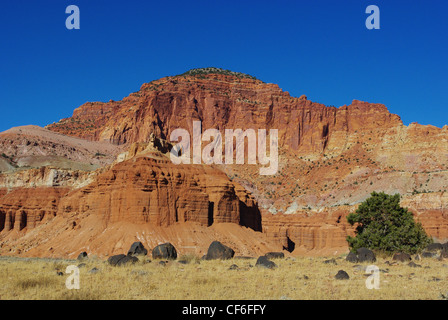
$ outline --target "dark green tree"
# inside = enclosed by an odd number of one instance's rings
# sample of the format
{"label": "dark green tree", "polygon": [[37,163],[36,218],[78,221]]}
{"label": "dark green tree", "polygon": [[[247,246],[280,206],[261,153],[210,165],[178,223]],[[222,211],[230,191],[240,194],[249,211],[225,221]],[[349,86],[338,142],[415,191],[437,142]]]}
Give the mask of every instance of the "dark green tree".
{"label": "dark green tree", "polygon": [[353,251],[363,247],[390,253],[397,252],[404,252],[411,254],[418,252],[425,248],[432,240],[426,233],[420,223],[414,221],[413,214],[406,208],[400,207],[400,194],[390,195],[383,193],[373,192],[370,197],[360,204],[355,213],[351,213],[347,217],[348,222],[352,225],[357,224],[355,231],[355,237],[348,236],[347,239],[349,245]]}

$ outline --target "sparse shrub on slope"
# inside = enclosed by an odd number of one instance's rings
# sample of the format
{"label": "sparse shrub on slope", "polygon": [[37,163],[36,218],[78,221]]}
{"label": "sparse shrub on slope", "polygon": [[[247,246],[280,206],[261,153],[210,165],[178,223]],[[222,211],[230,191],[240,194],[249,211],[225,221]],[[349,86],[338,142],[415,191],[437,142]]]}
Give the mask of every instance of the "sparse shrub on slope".
{"label": "sparse shrub on slope", "polygon": [[373,192],[370,197],[363,202],[358,208],[356,213],[352,213],[347,216],[348,222],[352,225],[357,224],[355,232],[355,237],[348,236],[347,241],[353,252],[362,247],[391,253],[396,252],[405,252],[411,254],[418,252],[424,249],[432,240],[426,233],[420,223],[414,221],[413,214],[406,208],[400,207],[400,194],[388,195],[383,192],[379,193]]}

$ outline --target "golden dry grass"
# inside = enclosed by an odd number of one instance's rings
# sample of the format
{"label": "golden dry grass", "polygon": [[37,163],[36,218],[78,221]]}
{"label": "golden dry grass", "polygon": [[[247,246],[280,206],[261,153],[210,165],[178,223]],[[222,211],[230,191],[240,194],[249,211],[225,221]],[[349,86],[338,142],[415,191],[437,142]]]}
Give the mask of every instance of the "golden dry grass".
{"label": "golden dry grass", "polygon": [[[219,299],[241,300],[264,299],[390,299],[439,299],[448,293],[448,262],[426,259],[417,262],[423,268],[412,268],[404,264],[393,266],[385,265],[386,257],[379,258],[375,265],[382,269],[389,269],[389,273],[380,273],[380,290],[367,289],[365,283],[367,277],[364,272],[355,270],[352,263],[345,262],[344,257],[336,257],[337,265],[323,263],[325,258],[300,257],[293,259],[274,259],[279,268],[273,270],[254,267],[255,260],[234,259],[225,261],[200,261],[194,257],[189,257],[187,265],[173,261],[164,266],[160,265],[159,261],[145,262],[148,258],[142,256],[137,264],[120,267],[113,267],[98,259],[90,259],[84,262],[86,265],[80,268],[80,289],[67,290],[65,283],[68,276],[64,269],[69,265],[79,265],[78,261],[61,260],[53,261],[38,259],[22,259],[1,257],[0,262],[1,281],[0,288],[0,299],[80,299],[84,300],[99,299],[175,299],[198,300]],[[341,268],[350,275],[350,280],[335,280],[334,276]],[[239,270],[228,270],[233,263],[239,266]],[[94,274],[87,272],[95,267],[100,271]],[[58,271],[65,274],[58,275]]]}

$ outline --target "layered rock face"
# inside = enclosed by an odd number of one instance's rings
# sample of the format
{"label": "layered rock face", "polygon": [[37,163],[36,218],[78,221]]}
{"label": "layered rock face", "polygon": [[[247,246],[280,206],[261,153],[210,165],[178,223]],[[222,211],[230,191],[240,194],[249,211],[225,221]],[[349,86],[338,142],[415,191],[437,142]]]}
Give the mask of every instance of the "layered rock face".
{"label": "layered rock face", "polygon": [[[0,252],[29,255],[69,256],[82,245],[90,251],[100,254],[116,253],[117,243],[107,240],[103,240],[104,234],[114,237],[121,234],[131,241],[139,234],[135,230],[154,235],[144,241],[153,246],[162,239],[184,244],[182,252],[202,252],[208,244],[198,241],[194,235],[188,236],[188,231],[203,234],[198,238],[212,241],[214,234],[227,242],[231,241],[238,252],[254,254],[259,253],[257,247],[275,249],[274,245],[266,244],[250,232],[261,231],[261,215],[255,200],[241,185],[231,182],[222,171],[207,165],[174,165],[167,155],[160,152],[152,145],[143,143],[131,146],[127,152],[119,156],[116,162],[93,175],[89,173],[91,181],[86,185],[80,184],[69,187],[44,186],[14,187],[0,189],[0,240],[2,244]],[[21,175],[39,172],[33,181],[45,180],[46,167],[21,171]],[[238,234],[242,239],[247,238],[251,245],[237,243],[225,236],[227,229]],[[95,245],[87,245],[97,238],[102,240]],[[127,226],[126,231],[117,231],[123,226]],[[233,225],[242,229],[236,229],[225,225]],[[76,241],[69,239],[73,233]],[[167,228],[175,232],[166,233]],[[189,238],[180,240],[179,236]],[[225,226],[216,228],[216,224]],[[118,239],[121,245],[126,246]]]}
{"label": "layered rock face", "polygon": [[317,213],[312,213],[303,211],[295,214],[267,214],[263,215],[263,230],[272,241],[280,242],[285,250],[299,254],[305,254],[309,253],[325,255],[341,254],[347,251],[347,243],[346,239],[347,235],[353,235],[355,229],[347,223],[346,216],[354,209],[349,207],[343,208],[328,208],[325,212]]}
{"label": "layered rock face", "polygon": [[402,125],[398,116],[390,114],[384,105],[367,103],[355,100],[351,105],[338,108],[330,107],[301,98],[294,98],[274,84],[268,84],[258,80],[228,76],[219,74],[210,74],[199,77],[185,76],[168,77],[143,85],[139,91],[120,101],[111,101],[107,103],[86,103],[75,110],[72,117],[48,126],[49,130],[98,141],[106,140],[118,144],[146,141],[152,133],[165,140],[175,128],[184,128],[192,132],[193,120],[200,120],[204,130],[208,128],[227,129],[249,128],[258,129],[279,129],[279,145],[303,154],[318,153],[325,151],[332,135],[343,131],[345,135],[360,130],[374,130]]}
{"label": "layered rock face", "polygon": [[[72,117],[49,126],[48,129],[94,140],[105,140],[119,144],[136,141],[145,141],[152,131],[156,136],[166,138],[175,128],[184,128],[192,132],[192,120],[201,120],[203,128],[234,129],[258,128],[279,130],[279,172],[273,176],[260,177],[256,166],[224,165],[220,167],[227,175],[253,193],[263,214],[263,230],[283,244],[288,243],[289,234],[296,234],[297,247],[320,250],[326,247],[344,248],[347,229],[334,221],[329,211],[336,209],[351,211],[373,191],[402,194],[404,203],[411,201],[423,193],[429,198],[438,197],[434,192],[444,192],[448,186],[448,127],[440,128],[415,124],[404,126],[398,116],[390,113],[384,105],[355,100],[349,105],[338,107],[330,107],[310,101],[304,96],[295,99],[274,84],[269,84],[250,78],[213,73],[209,74],[168,77],[143,85],[139,91],[120,101],[104,103],[88,103],[76,109]],[[431,208],[424,209],[413,206],[412,211],[418,216],[429,233],[435,237],[448,237],[444,231],[447,220],[433,202]],[[75,122],[85,128],[94,117],[99,119],[94,130],[75,130],[70,123]],[[301,214],[313,215],[313,220]],[[344,225],[346,213],[341,218]],[[277,232],[275,226],[282,226]]]}
{"label": "layered rock face", "polygon": [[401,204],[410,210],[415,213],[416,220],[420,222],[426,231],[436,240],[443,242],[448,238],[448,192],[434,192],[432,193],[423,193],[408,197],[402,200]]}
{"label": "layered rock face", "polygon": [[[279,173],[272,177],[260,177],[252,166],[228,166],[220,167],[231,177],[239,176],[237,180],[255,194],[257,199],[263,208],[284,211],[295,202],[302,208],[309,207],[314,208],[357,203],[365,199],[371,191],[399,192],[403,194],[428,191],[442,191],[447,187],[448,159],[448,125],[442,129],[414,124],[405,127],[398,116],[390,113],[384,105],[353,100],[349,106],[331,107],[310,101],[306,97],[294,98],[274,84],[269,84],[247,77],[239,78],[228,74],[186,75],[164,78],[143,85],[139,91],[120,101],[112,101],[105,103],[86,103],[75,110],[72,117],[48,126],[50,130],[98,141],[108,141],[116,144],[149,141],[151,134],[166,140],[174,129],[183,128],[192,133],[193,120],[202,121],[202,131],[211,128],[218,128],[222,133],[226,129],[279,129]],[[434,186],[425,189],[420,181],[429,179]],[[279,194],[275,199],[267,193]]]}
{"label": "layered rock face", "polygon": [[207,227],[215,223],[234,223],[248,227],[261,232],[261,215],[254,200],[247,191],[240,187],[236,187],[225,174],[211,167],[203,165],[174,165],[170,160],[163,156],[155,157],[137,156],[129,160],[116,164],[109,170],[98,176],[94,182],[83,188],[77,190],[62,199],[58,214],[63,216],[66,212],[71,215],[75,213],[84,216],[94,214],[102,218],[106,224],[124,221],[140,224],[148,224],[156,226],[167,226],[180,222],[196,222]]}
{"label": "layered rock face", "polygon": [[55,217],[58,209],[59,201],[68,191],[68,188],[38,187],[40,188],[17,188],[7,193],[3,188],[4,194],[0,201],[0,232],[6,232],[12,230],[20,231],[27,227],[34,228],[44,221]]}
{"label": "layered rock face", "polygon": [[[0,163],[0,172],[12,172],[22,168],[52,166],[61,169],[92,171],[109,164],[113,162],[118,154],[123,151],[123,148],[106,142],[97,142],[89,141],[56,133],[37,126],[25,126],[12,128],[4,132],[0,133],[0,148],[1,152]],[[6,162],[10,165],[2,166],[2,162]]]}
{"label": "layered rock face", "polygon": [[[281,244],[283,248],[296,254],[330,255],[343,253],[347,251],[347,235],[354,236],[354,228],[348,224],[346,219],[348,214],[356,211],[358,205],[325,208],[318,212],[311,210],[300,210],[293,214],[279,213],[275,214],[267,213],[263,214],[263,231],[270,240]],[[427,233],[436,241],[445,242],[448,238],[448,229],[447,194],[435,192],[404,197],[401,202],[402,206],[407,208],[414,213],[414,219],[421,224]]]}
{"label": "layered rock face", "polygon": [[[39,235],[44,230],[55,239],[67,238],[105,254],[117,253],[126,241],[134,242],[137,228],[143,241],[149,248],[160,240],[201,251],[214,236],[234,246],[237,252],[256,252],[277,246],[297,254],[313,252],[325,254],[347,251],[346,235],[354,231],[346,222],[346,216],[373,191],[402,194],[402,206],[408,206],[430,235],[442,241],[448,239],[448,218],[445,208],[448,185],[448,126],[441,128],[416,124],[404,126],[398,116],[390,113],[384,105],[353,100],[351,104],[337,108],[310,101],[304,96],[294,98],[274,84],[268,84],[250,77],[220,72],[200,72],[159,79],[143,85],[140,90],[119,101],[89,102],[76,109],[71,117],[49,125],[45,129],[27,128],[25,133],[14,130],[0,135],[0,147],[7,152],[0,159],[0,188],[0,210],[5,218],[20,216],[22,208],[34,205],[23,204],[19,195],[26,187],[41,190],[48,186],[58,190],[56,204],[54,221],[29,232],[23,251],[33,255],[58,254],[74,255],[77,247],[48,240],[45,245],[40,244]],[[279,134],[279,171],[273,176],[260,176],[257,165],[173,165],[165,154],[171,147],[168,142],[171,132],[179,127],[193,132],[192,123],[197,120],[202,121],[202,129],[277,129]],[[32,225],[14,222],[13,230],[10,223],[0,234],[0,241],[10,241],[11,231],[28,232]],[[40,195],[31,195],[46,208],[48,203]],[[3,247],[9,250],[19,243],[14,240]],[[58,226],[64,231],[53,233],[51,226]],[[50,158],[51,150],[56,150],[56,158]],[[91,225],[93,230],[87,232],[85,227]],[[231,229],[232,237],[224,236]],[[121,225],[132,225],[127,230]]]}
{"label": "layered rock face", "polygon": [[77,188],[89,184],[100,171],[96,172],[88,172],[80,170],[71,170],[61,169],[50,166],[45,166],[38,168],[32,168],[24,170],[19,170],[0,174],[0,186],[7,189],[22,188],[49,187],[60,187]]}

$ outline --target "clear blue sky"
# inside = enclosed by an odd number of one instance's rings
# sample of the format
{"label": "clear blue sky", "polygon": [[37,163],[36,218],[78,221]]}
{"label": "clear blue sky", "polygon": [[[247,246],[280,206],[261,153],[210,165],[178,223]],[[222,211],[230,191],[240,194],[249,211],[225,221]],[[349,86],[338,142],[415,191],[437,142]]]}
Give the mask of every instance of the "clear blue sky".
{"label": "clear blue sky", "polygon": [[[186,1],[38,0],[2,0],[0,6],[0,132],[14,126],[33,124],[42,126],[72,115],[73,110],[84,102],[118,100],[139,89],[143,83],[165,76],[179,74],[192,68],[213,66],[251,74],[266,82],[276,83],[293,96],[307,95],[310,100],[336,106],[350,104],[353,99],[383,103],[393,112],[400,115],[405,124],[416,122],[441,126],[448,124],[448,4],[446,0],[414,1],[386,0],[324,0],[266,1],[200,0]],[[381,9],[381,30],[369,30],[365,27],[366,7],[372,3]],[[81,15],[81,30],[67,30],[65,8],[72,4],[78,5]]]}

